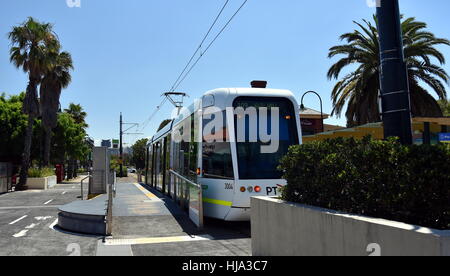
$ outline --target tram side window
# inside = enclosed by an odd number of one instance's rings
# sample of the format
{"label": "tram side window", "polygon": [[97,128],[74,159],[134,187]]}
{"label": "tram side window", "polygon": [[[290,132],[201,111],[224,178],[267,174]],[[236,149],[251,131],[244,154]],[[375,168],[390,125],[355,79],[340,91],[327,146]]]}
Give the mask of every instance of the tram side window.
{"label": "tram side window", "polygon": [[[180,144],[180,150],[179,154],[180,154],[179,158],[180,171],[183,176],[188,177],[189,177],[189,163],[190,159],[189,157],[190,149],[190,145],[189,141],[185,141],[183,140]],[[181,128],[182,132],[182,135],[185,130],[184,128],[183,128]],[[184,119],[187,120],[191,120],[190,116],[189,118]],[[184,123],[183,121],[183,125],[185,125]]]}
{"label": "tram side window", "polygon": [[203,173],[205,178],[233,179],[234,177],[232,161],[230,144],[226,142],[218,142],[216,143],[203,143]]}
{"label": "tram side window", "polygon": [[[206,136],[213,135],[218,141],[210,143],[206,142],[206,138],[203,142],[202,155],[203,171],[203,175],[205,178],[224,179],[233,179],[234,177],[232,159],[230,142],[226,142],[227,140],[226,115],[224,111],[222,114],[224,128],[220,129],[215,129],[209,134],[205,134]],[[215,120],[215,115],[212,115],[210,120],[203,119],[203,125],[204,127],[213,120]],[[213,140],[212,138],[207,140]]]}
{"label": "tram side window", "polygon": [[190,159],[189,163],[190,169],[189,167],[190,172],[190,176],[194,177],[194,181],[197,175],[198,161],[198,144],[195,138],[197,138],[196,137],[198,133],[198,124],[194,119],[194,115],[191,115],[191,132],[190,153]]}

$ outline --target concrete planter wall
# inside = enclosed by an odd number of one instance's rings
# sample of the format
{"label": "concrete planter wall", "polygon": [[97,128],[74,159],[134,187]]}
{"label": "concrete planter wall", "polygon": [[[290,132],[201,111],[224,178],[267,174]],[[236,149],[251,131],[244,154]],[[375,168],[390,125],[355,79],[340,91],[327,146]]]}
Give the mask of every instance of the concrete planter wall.
{"label": "concrete planter wall", "polygon": [[52,188],[57,184],[57,177],[55,176],[49,176],[51,177],[39,178],[29,178],[28,177],[26,186],[30,189],[45,190]]}
{"label": "concrete planter wall", "polygon": [[376,219],[342,213],[283,201],[265,197],[253,197],[251,201],[251,215],[252,249],[254,256],[367,256],[371,255],[392,256],[450,256],[450,231],[441,231],[380,219]]}

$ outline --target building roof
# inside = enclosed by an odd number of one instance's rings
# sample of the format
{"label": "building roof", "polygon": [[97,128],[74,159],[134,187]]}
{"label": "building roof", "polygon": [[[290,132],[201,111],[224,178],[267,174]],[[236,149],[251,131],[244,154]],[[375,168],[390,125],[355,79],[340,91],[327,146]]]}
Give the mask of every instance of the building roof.
{"label": "building roof", "polygon": [[[300,107],[300,116],[301,118],[310,119],[320,119],[321,117],[321,112],[310,108],[304,107],[306,108],[302,109]],[[330,116],[329,114],[323,113],[323,117],[324,119],[328,119]]]}

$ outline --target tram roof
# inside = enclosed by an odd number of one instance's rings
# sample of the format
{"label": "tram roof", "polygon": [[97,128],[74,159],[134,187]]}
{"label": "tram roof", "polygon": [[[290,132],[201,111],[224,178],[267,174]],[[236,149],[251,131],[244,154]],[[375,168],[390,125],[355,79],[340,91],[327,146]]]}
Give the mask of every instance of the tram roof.
{"label": "tram roof", "polygon": [[188,107],[186,107],[184,111],[168,125],[153,136],[148,145],[149,145],[168,134],[176,124],[192,114],[197,110],[201,108],[200,104],[201,102],[203,107],[215,106],[224,110],[227,107],[232,106],[235,99],[239,97],[262,97],[285,98],[290,98],[295,104],[296,102],[295,95],[291,91],[282,89],[258,88],[219,88],[205,92],[202,97],[202,102],[196,101]]}

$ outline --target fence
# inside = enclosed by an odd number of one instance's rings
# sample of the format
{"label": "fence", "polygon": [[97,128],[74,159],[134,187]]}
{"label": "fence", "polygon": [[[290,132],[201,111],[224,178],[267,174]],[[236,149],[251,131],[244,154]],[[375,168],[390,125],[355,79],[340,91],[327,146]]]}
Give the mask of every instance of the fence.
{"label": "fence", "polygon": [[6,193],[12,190],[12,164],[10,163],[0,163],[0,193]]}

